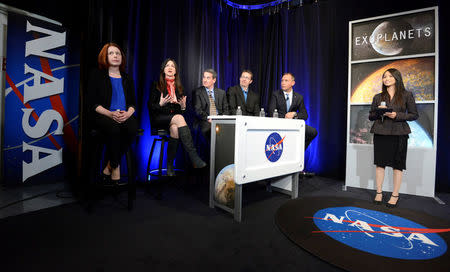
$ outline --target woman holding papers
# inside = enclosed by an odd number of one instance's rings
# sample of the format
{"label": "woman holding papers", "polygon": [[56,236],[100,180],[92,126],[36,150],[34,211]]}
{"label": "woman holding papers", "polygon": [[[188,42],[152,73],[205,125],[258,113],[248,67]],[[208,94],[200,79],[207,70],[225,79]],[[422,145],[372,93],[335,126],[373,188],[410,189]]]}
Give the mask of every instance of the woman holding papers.
{"label": "woman holding papers", "polygon": [[379,205],[382,204],[382,189],[385,173],[385,166],[393,167],[393,177],[394,187],[390,198],[386,204],[387,207],[393,208],[397,206],[399,199],[399,191],[402,180],[403,170],[406,169],[406,160],[408,139],[408,135],[411,131],[407,121],[412,121],[418,119],[418,114],[413,94],[405,89],[401,74],[397,69],[391,68],[384,72],[382,78],[382,91],[373,97],[369,118],[371,121],[375,121],[370,132],[374,134],[374,163],[376,166],[376,187],[377,191],[374,203]]}

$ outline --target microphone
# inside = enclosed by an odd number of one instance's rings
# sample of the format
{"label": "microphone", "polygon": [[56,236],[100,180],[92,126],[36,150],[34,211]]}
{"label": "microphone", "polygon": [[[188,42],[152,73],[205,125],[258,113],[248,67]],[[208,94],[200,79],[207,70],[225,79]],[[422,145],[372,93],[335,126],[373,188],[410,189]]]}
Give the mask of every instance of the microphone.
{"label": "microphone", "polygon": [[[379,107],[382,108],[386,108],[386,103],[387,102],[383,101],[381,102]],[[384,121],[384,115],[385,114],[381,115],[382,124]]]}

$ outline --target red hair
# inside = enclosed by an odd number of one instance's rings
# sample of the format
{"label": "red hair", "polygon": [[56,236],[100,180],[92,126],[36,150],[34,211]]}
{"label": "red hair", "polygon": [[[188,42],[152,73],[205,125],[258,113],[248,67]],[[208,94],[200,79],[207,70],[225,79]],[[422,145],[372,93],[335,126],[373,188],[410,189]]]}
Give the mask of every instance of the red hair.
{"label": "red hair", "polygon": [[98,56],[98,63],[99,69],[108,69],[110,65],[108,62],[108,51],[109,47],[113,46],[117,48],[118,48],[121,53],[122,57],[122,61],[120,65],[120,71],[124,72],[125,70],[126,60],[125,55],[121,48],[116,44],[111,42],[104,45],[100,52]]}

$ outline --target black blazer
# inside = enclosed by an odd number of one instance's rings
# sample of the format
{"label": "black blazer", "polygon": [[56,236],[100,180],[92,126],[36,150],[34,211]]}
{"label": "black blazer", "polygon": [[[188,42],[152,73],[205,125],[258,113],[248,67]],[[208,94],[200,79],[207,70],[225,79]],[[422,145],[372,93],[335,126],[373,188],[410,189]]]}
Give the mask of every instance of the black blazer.
{"label": "black blazer", "polygon": [[[206,88],[202,86],[194,90],[193,100],[194,104],[194,109],[197,119],[204,121],[207,121],[207,117],[209,116],[210,104]],[[218,88],[214,88],[214,96],[216,108],[218,112],[218,115],[228,115],[229,113],[228,104],[225,91]]]}
{"label": "black blazer", "polygon": [[242,115],[258,116],[260,109],[260,99],[258,94],[254,92],[249,88],[247,94],[247,98],[246,102],[242,89],[240,85],[236,85],[229,88],[227,92],[227,96],[229,105],[229,110],[230,114],[235,115],[237,107],[240,106],[242,111]]}
{"label": "black blazer", "polygon": [[[181,114],[184,112],[179,104],[172,103],[168,103],[165,105],[161,107],[159,103],[160,101],[161,96],[161,92],[157,89],[157,86],[158,82],[154,82],[152,85],[152,90],[151,88],[150,96],[148,102],[148,106],[151,117],[152,116],[158,115]],[[176,88],[175,91],[177,99],[179,99],[182,97],[178,90]],[[167,96],[168,92],[166,88],[164,91],[163,89],[163,97]]]}
{"label": "black blazer", "polygon": [[[277,109],[280,118],[284,118],[287,112],[286,110],[286,99],[283,90],[278,90],[273,92],[269,105],[269,116],[272,116],[275,109]],[[296,119],[302,119],[306,121],[308,117],[307,111],[304,105],[303,96],[293,91],[292,101],[290,108],[288,112],[297,112],[297,116]]]}
{"label": "black blazer", "polygon": [[[112,86],[108,71],[109,70],[98,70],[96,69],[91,72],[89,79],[87,93],[88,91],[88,112],[89,116],[95,116],[96,111],[94,110],[99,106],[103,106],[104,108],[109,110],[111,105],[112,93]],[[121,72],[122,82],[123,89],[126,102],[126,109],[133,107],[136,111],[135,93],[134,82],[132,78],[125,73]]]}
{"label": "black blazer", "polygon": [[384,135],[406,135],[411,133],[410,127],[406,121],[411,121],[416,120],[419,116],[416,106],[415,100],[413,94],[407,91],[404,98],[404,103],[400,106],[395,105],[392,101],[385,101],[388,108],[392,108],[397,114],[395,118],[393,119],[384,116],[384,120],[382,123],[381,116],[377,116],[376,109],[381,103],[381,93],[375,95],[372,102],[371,109],[369,115],[369,120],[375,121],[370,131],[372,133]]}

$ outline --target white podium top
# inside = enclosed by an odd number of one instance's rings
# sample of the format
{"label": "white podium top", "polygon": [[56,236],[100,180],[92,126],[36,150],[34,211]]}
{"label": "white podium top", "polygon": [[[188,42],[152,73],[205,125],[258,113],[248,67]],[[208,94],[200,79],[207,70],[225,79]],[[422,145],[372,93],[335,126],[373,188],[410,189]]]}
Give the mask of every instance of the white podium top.
{"label": "white podium top", "polygon": [[212,115],[211,117],[211,115],[207,117],[208,119],[215,120],[234,120],[238,117],[242,117],[243,116],[229,115]]}

